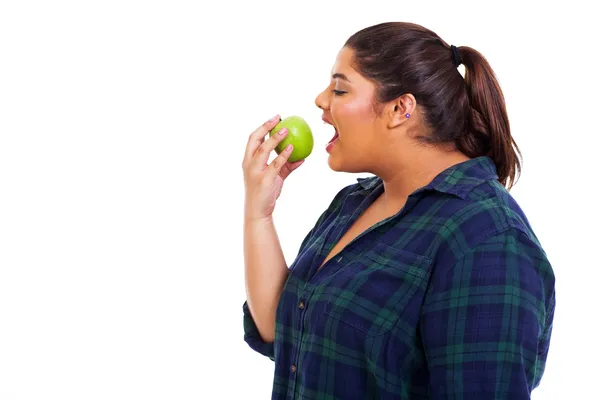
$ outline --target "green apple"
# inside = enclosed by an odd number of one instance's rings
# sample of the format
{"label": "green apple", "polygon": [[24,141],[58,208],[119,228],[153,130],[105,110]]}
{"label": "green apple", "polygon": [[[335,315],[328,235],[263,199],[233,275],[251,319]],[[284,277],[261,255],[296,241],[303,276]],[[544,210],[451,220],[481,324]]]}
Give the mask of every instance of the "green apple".
{"label": "green apple", "polygon": [[288,132],[284,139],[279,143],[275,150],[277,154],[280,154],[288,144],[293,144],[293,150],[288,160],[290,162],[298,161],[306,158],[311,154],[314,145],[314,141],[311,129],[305,120],[298,116],[289,116],[278,123],[269,133],[270,138],[283,128],[287,128]]}

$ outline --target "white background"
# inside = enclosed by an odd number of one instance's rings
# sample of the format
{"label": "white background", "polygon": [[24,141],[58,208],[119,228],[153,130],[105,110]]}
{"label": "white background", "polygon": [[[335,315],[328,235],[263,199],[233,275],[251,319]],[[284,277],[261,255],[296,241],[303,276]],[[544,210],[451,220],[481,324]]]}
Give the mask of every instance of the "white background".
{"label": "white background", "polygon": [[598,63],[593,60],[600,34],[588,1],[554,2],[438,2],[250,2],[205,4],[197,1],[1,1],[0,7],[0,399],[149,399],[270,398],[274,362],[252,351],[243,341],[242,306],[245,299],[242,229],[244,191],[241,164],[248,134],[274,114],[303,116],[313,128],[316,150],[286,183],[274,216],[288,265],[293,261],[301,241],[337,191],[360,176],[330,171],[324,146],[334,133],[321,120],[313,99],[326,86],[337,52],[352,33],[371,24],[394,20],[415,22],[435,31],[450,44],[472,46],[486,56],[498,76],[506,98],[512,132],[524,155],[523,173],[512,193],[524,210],[555,268],[557,297],[554,331],[545,375],[533,399],[587,399],[597,393],[598,332],[595,328],[599,302],[597,186],[598,116]]}

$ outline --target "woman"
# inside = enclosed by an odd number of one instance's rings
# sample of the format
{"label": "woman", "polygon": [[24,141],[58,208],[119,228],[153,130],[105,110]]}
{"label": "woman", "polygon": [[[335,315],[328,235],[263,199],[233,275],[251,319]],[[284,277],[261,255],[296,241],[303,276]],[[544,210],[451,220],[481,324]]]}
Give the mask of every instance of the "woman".
{"label": "woman", "polygon": [[[341,189],[302,242],[296,261],[287,268],[272,220],[273,209],[285,178],[303,162],[288,163],[289,149],[267,166],[268,156],[285,135],[262,140],[280,119],[272,119],[251,134],[243,163],[246,191],[244,241],[247,300],[243,305],[245,338],[250,347],[275,361],[273,399],[527,399],[540,381],[548,353],[554,310],[554,272],[523,211],[508,192],[520,167],[501,89],[486,59],[472,48],[449,46],[432,31],[410,23],[385,23],[363,29],[349,38],[337,56],[329,86],[315,98],[324,120],[334,126],[337,134],[327,147],[330,168],[339,172],[369,172],[375,175]],[[462,63],[466,69],[465,79],[456,68]]]}

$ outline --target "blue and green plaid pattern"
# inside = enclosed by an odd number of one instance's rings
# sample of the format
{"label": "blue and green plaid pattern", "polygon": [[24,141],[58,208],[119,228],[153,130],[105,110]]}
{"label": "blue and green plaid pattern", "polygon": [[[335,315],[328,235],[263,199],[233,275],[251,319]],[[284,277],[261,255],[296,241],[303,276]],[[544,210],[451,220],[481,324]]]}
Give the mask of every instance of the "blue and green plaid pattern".
{"label": "blue and green plaid pattern", "polygon": [[491,158],[483,156],[453,166],[440,173],[430,184],[413,192],[400,212],[368,229],[317,272],[318,267],[342,235],[358,217],[385,190],[379,177],[362,178],[341,190],[305,238],[293,263],[277,308],[275,343],[266,343],[261,339],[246,302],[243,306],[245,340],[251,348],[275,361],[272,399],[529,399],[531,391],[540,383],[548,352],[555,304],[554,273],[545,253],[522,210],[499,181]]}

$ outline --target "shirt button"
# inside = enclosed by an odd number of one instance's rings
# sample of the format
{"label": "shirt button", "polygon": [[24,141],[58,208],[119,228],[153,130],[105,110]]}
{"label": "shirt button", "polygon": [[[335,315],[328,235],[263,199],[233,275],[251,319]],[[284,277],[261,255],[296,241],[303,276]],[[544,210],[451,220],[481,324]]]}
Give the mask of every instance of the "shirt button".
{"label": "shirt button", "polygon": [[340,256],[337,260],[338,263],[342,260],[343,256]]}
{"label": "shirt button", "polygon": [[302,301],[300,301],[299,306],[300,309],[304,309],[305,307],[305,303]]}
{"label": "shirt button", "polygon": [[292,372],[295,373],[297,369],[296,365],[292,364],[291,369]]}

